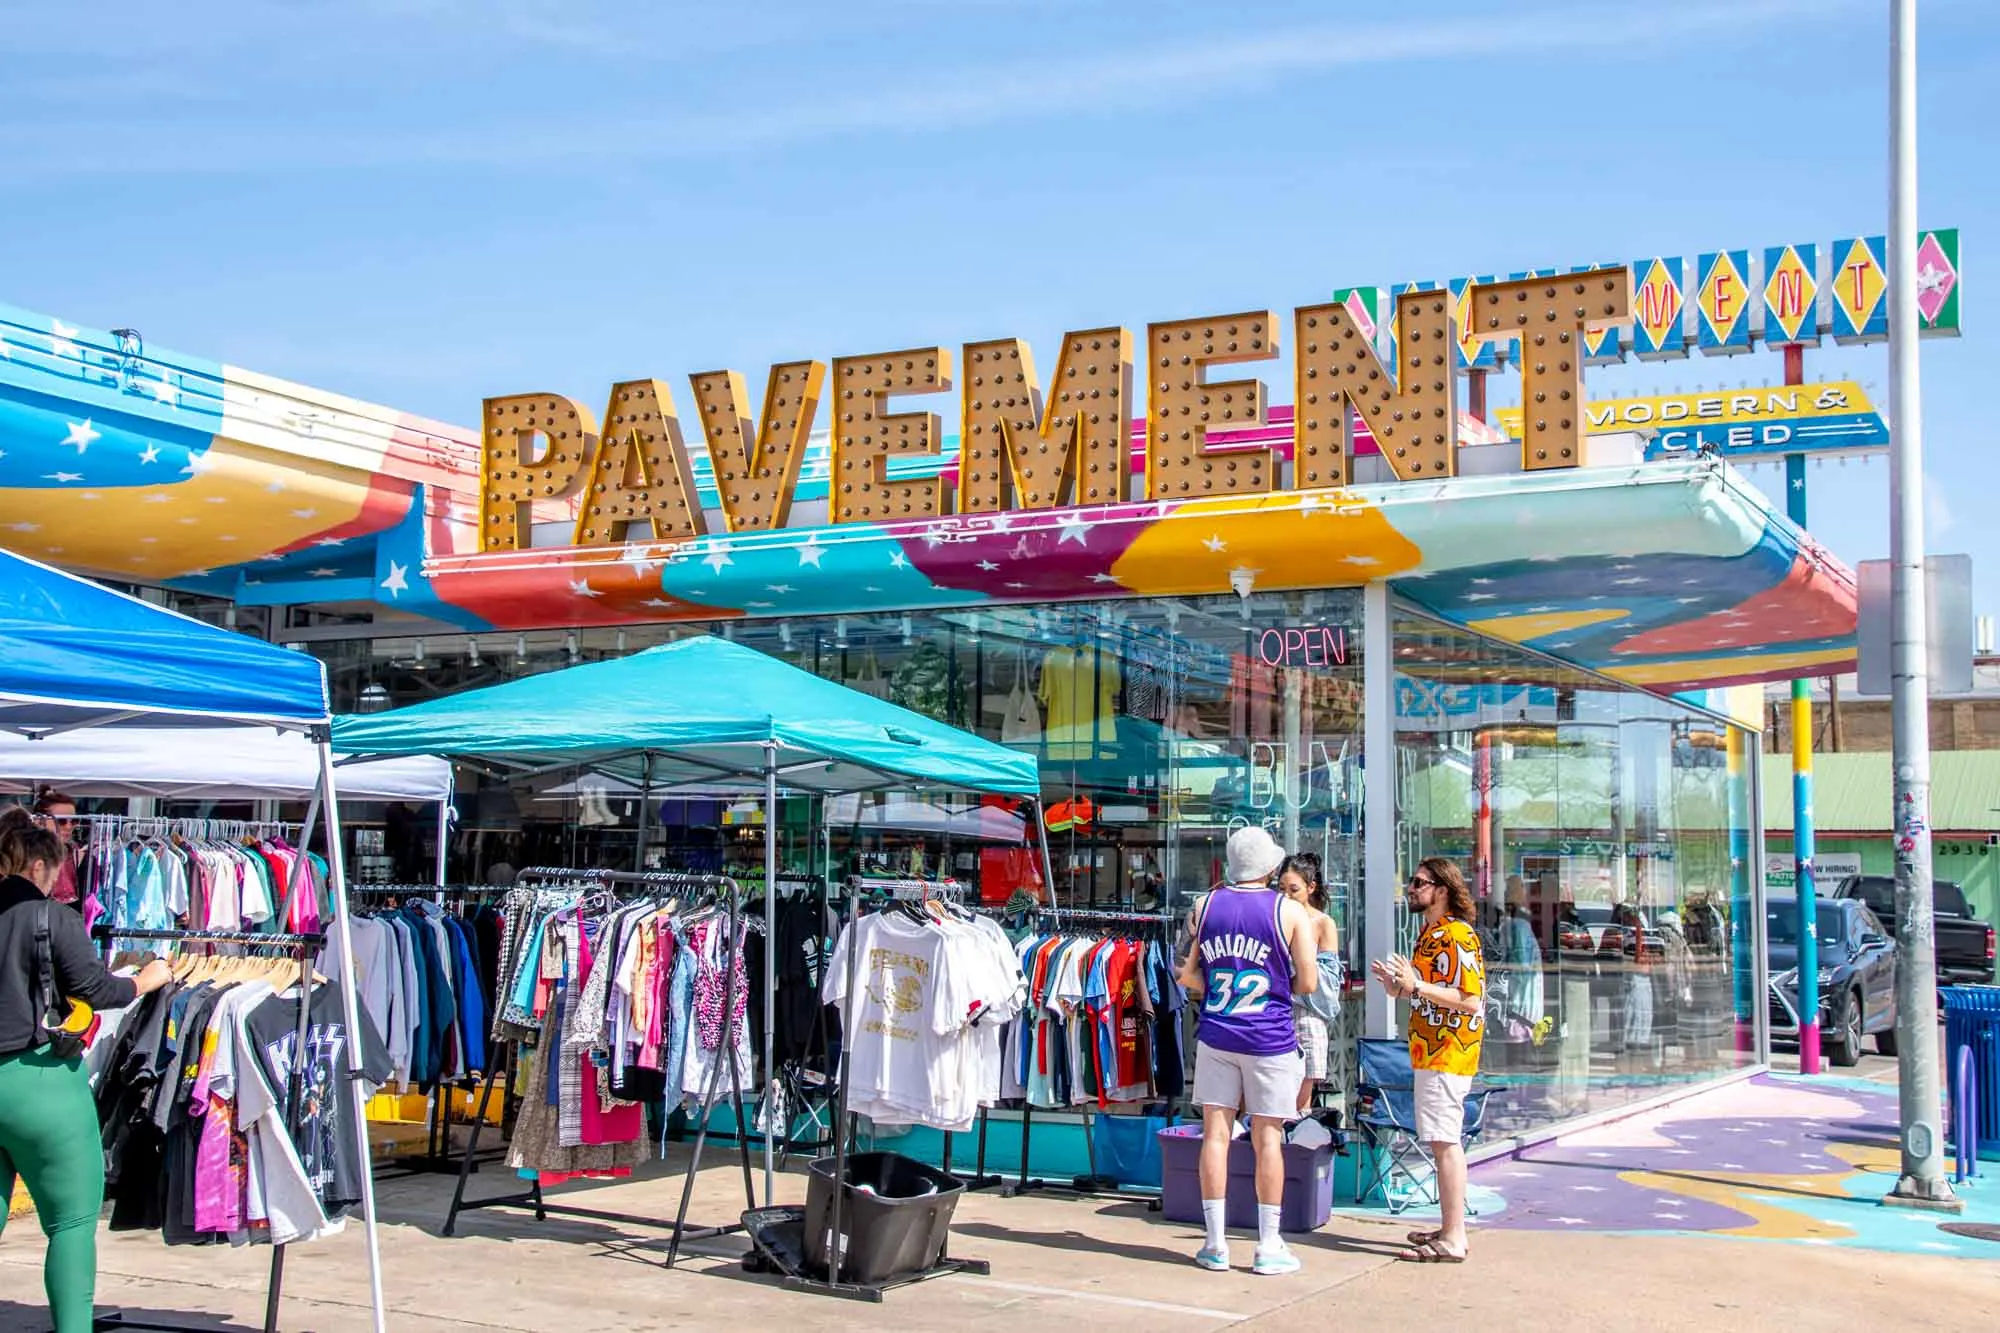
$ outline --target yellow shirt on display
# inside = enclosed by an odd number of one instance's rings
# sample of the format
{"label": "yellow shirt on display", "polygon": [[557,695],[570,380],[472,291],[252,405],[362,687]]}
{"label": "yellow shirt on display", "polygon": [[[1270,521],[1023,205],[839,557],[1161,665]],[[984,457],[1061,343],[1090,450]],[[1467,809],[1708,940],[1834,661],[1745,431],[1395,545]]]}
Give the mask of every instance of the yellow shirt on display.
{"label": "yellow shirt on display", "polygon": [[[1484,1027],[1482,1009],[1467,1013],[1446,1009],[1420,997],[1413,1000],[1408,1029],[1412,1068],[1467,1076],[1477,1074]],[[1449,918],[1422,932],[1411,957],[1419,978],[1431,985],[1455,989],[1468,998],[1484,997],[1484,968],[1478,936],[1469,923]]]}

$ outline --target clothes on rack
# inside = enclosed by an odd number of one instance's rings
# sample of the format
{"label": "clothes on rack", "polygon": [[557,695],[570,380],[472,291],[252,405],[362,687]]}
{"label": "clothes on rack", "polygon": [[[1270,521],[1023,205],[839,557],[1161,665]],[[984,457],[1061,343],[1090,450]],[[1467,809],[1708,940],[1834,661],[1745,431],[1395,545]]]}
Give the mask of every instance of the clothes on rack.
{"label": "clothes on rack", "polygon": [[1148,939],[1101,934],[1024,932],[1013,944],[1027,983],[1027,1005],[1009,1035],[1006,1095],[1023,1097],[1032,1107],[1059,1108],[1095,1102],[1098,1106],[1180,1095],[1184,1082],[1178,1019],[1186,998],[1175,977],[1163,926],[1159,937]]}
{"label": "clothes on rack", "polygon": [[[154,821],[105,822],[92,825],[77,858],[86,925],[94,928],[101,919],[126,930],[265,930],[316,934],[332,915],[326,864],[316,853],[303,853],[280,838],[218,838],[189,836],[153,827]],[[289,921],[275,919],[297,874]]]}
{"label": "clothes on rack", "polygon": [[[1006,1027],[1020,1011],[1024,989],[1019,961],[1004,932],[992,920],[953,911],[935,902],[902,904],[860,917],[843,929],[827,968],[822,994],[841,1008],[847,1060],[847,1108],[880,1124],[918,1124],[956,1132],[972,1129],[980,1108],[997,1102],[1003,1094],[1003,1045]],[[849,953],[857,955],[856,992],[847,993]]]}
{"label": "clothes on rack", "polygon": [[[517,1046],[517,1084],[525,1097],[510,1149],[508,1164],[547,1183],[574,1175],[620,1175],[647,1159],[643,1103],[661,1101],[669,1113],[686,1102],[703,1109],[718,1062],[734,1059],[737,1088],[755,1088],[744,936],[763,925],[739,916],[732,939],[731,916],[713,902],[719,889],[735,887],[719,876],[689,876],[679,885],[666,876],[639,885],[645,896],[623,902],[589,887],[521,887],[510,893],[501,908],[500,1004],[492,1034]],[[729,1070],[724,1067],[715,1087],[729,1088]]]}
{"label": "clothes on rack", "polygon": [[[344,1074],[350,1040],[340,988],[331,982],[312,986],[302,1045],[296,960],[218,958],[209,967],[143,998],[119,1028],[102,1060],[95,1091],[105,1150],[112,1230],[158,1229],[168,1244],[296,1243],[337,1232],[361,1202],[364,1171],[351,1121],[354,1110]],[[364,1081],[378,1087],[390,1074],[384,1045],[364,1013],[359,1040]]]}
{"label": "clothes on rack", "polygon": [[395,1080],[428,1093],[438,1085],[476,1077],[487,1068],[487,992],[482,981],[481,942],[475,922],[451,915],[429,900],[411,897],[399,908],[351,917],[360,1005],[384,1036]]}
{"label": "clothes on rack", "polygon": [[[827,955],[836,930],[827,895],[813,882],[788,883],[780,880],[772,917],[763,936],[752,934],[746,942],[745,964],[752,983],[750,1011],[753,1048],[761,1051],[764,1022],[762,984],[765,948],[774,949],[775,1009],[771,1016],[774,1058],[779,1062],[821,1063],[838,1021],[821,999]],[[763,903],[755,885],[745,883],[750,894],[748,910],[760,914]]]}

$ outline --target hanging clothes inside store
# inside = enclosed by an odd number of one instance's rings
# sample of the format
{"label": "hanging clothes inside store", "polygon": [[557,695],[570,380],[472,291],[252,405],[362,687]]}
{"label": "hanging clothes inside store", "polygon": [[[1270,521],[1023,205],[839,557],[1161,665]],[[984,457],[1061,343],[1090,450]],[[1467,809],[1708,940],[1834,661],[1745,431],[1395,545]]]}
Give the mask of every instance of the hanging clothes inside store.
{"label": "hanging clothes inside store", "polygon": [[[900,903],[857,919],[842,930],[826,972],[823,995],[843,1012],[842,1036],[847,1048],[847,1109],[884,1125],[918,1124],[955,1132],[971,1130],[982,1107],[994,1105],[1004,1094],[1006,1028],[1020,1011],[1024,989],[1018,956],[997,923],[934,899]],[[855,995],[847,995],[849,952],[859,953]]]}
{"label": "hanging clothes inside store", "polygon": [[[364,1172],[350,1120],[355,1108],[344,1077],[349,1039],[339,986],[322,980],[311,986],[303,1042],[300,1033],[299,961],[285,957],[184,956],[175,982],[144,998],[93,1054],[95,1092],[106,1155],[112,1230],[159,1230],[168,1244],[289,1244],[335,1233],[361,1205]],[[378,1087],[390,1074],[383,1042],[364,1013],[360,1038],[364,1080]]]}
{"label": "hanging clothes inside store", "polygon": [[[173,821],[112,821],[92,822],[89,837],[79,854],[78,873],[86,925],[94,928],[101,921],[126,930],[281,931],[316,935],[332,914],[326,864],[316,853],[303,853],[281,838],[209,838],[173,831]],[[275,919],[296,872],[297,880],[288,922]]]}

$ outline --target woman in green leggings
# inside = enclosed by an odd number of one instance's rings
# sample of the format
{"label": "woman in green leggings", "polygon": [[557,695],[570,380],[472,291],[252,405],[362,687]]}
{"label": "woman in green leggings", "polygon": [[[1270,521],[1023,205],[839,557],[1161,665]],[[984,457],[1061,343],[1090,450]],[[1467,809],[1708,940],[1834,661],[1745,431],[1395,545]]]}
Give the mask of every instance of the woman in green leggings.
{"label": "woman in green leggings", "polygon": [[[45,1289],[56,1333],[87,1333],[93,1327],[97,1223],[103,1200],[105,1175],[96,1110],[80,1059],[57,1056],[37,1015],[36,903],[44,902],[57,881],[64,848],[53,833],[16,824],[0,840],[0,980],[0,1230],[17,1175],[25,1182],[48,1242],[44,1268]],[[111,975],[97,958],[82,920],[70,907],[48,903],[49,959],[64,1011],[77,1001],[94,1009],[119,1008],[171,980],[169,966],[155,959],[132,980]]]}

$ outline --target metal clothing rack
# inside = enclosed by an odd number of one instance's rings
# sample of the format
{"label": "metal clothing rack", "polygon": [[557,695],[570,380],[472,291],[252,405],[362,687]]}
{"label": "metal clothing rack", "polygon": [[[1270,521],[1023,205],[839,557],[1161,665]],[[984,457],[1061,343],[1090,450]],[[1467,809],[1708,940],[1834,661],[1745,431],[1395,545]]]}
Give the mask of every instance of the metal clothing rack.
{"label": "metal clothing rack", "polygon": [[[287,1076],[285,1117],[287,1132],[291,1134],[303,1089],[304,1055],[308,1048],[312,994],[312,961],[326,941],[325,933],[297,934],[186,930],[119,930],[100,924],[93,933],[108,946],[111,939],[150,942],[194,942],[281,950],[299,960],[299,1015],[294,1058]],[[287,1245],[273,1244],[263,1333],[277,1333]],[[129,1318],[119,1311],[94,1317],[93,1330],[156,1330],[162,1333],[198,1333],[198,1326]],[[289,909],[291,885],[287,887],[285,907]]]}
{"label": "metal clothing rack", "polygon": [[128,815],[124,814],[86,814],[73,817],[74,822],[82,824],[94,834],[107,831],[111,837],[137,836],[151,834],[177,835],[197,839],[221,839],[287,837],[299,834],[304,826],[294,822]]}
{"label": "metal clothing rack", "polygon": [[[787,1122],[776,1146],[779,1166],[787,1166],[792,1156],[802,1151],[820,1152],[832,1146],[832,1125],[822,1126],[821,1116],[830,1110],[834,1094],[835,1070],[826,1063],[832,1049],[825,1017],[825,1004],[814,1005],[814,1040],[822,1065],[815,1069],[812,1059],[786,1059],[781,1066],[767,1054],[765,1076],[765,1098],[787,1106]],[[770,883],[779,901],[790,896],[788,889],[815,895],[819,909],[817,932],[831,913],[832,897],[826,877],[818,874],[780,874]],[[809,1139],[793,1131],[791,1105],[804,1108],[816,1133]],[[762,875],[739,880],[747,898],[755,902],[755,894],[766,885]],[[773,1133],[768,1105],[764,1111],[764,1128],[761,1137],[767,1140]],[[765,1017],[766,1032],[775,1034],[775,1016],[767,1010]],[[766,922],[773,934],[766,947],[776,948],[776,922]],[[809,1085],[809,1076],[818,1078],[818,1088]],[[822,948],[831,944],[822,937]]]}
{"label": "metal clothing rack", "polygon": [[[459,1162],[450,1145],[449,1090],[468,1091],[477,1086],[477,1079],[469,1076],[448,1082],[442,1080],[427,1097],[425,1149],[383,1160],[375,1169],[377,1179],[396,1179],[425,1174],[451,1174],[459,1171]],[[461,911],[474,898],[501,898],[509,889],[484,886],[455,886],[432,883],[393,882],[348,885],[349,900],[372,910],[385,905],[396,909],[414,900],[436,902],[447,912]],[[489,1150],[482,1162],[499,1156],[499,1150]],[[368,899],[394,899],[393,904],[371,903]]]}
{"label": "metal clothing rack", "polygon": [[[846,1256],[842,1216],[846,1189],[847,1154],[852,1135],[849,1112],[849,1071],[852,1055],[850,1043],[846,1041],[847,1019],[859,987],[859,950],[850,934],[846,956],[845,1001],[833,1153],[834,1160],[825,1277],[815,1277],[803,1271],[786,1274],[783,1285],[793,1290],[880,1303],[889,1288],[904,1286],[955,1273],[991,1274],[989,1261],[951,1257],[948,1233],[937,1262],[929,1268],[882,1284],[867,1284],[844,1281],[840,1276]],[[860,902],[867,890],[913,884],[929,886],[928,881],[882,880],[857,877],[850,879],[845,928],[854,931]],[[949,1176],[949,1151],[947,1147],[945,1170]]]}
{"label": "metal clothing rack", "polygon": [[[1129,1198],[1146,1192],[1140,1189],[1102,1188],[1090,1182],[1097,1181],[1093,1128],[1094,1112],[1086,1106],[1079,1111],[1085,1127],[1085,1145],[1091,1173],[1067,1185],[1029,1176],[1033,1105],[1023,1098],[1021,1108],[1021,1147],[1016,1178],[1002,1188],[1002,1197],[1011,1198],[1029,1192],[1056,1193],[1079,1198]],[[1037,909],[1032,915],[1049,918],[1051,929],[1068,930],[1078,926],[1103,925],[1147,925],[1170,933],[1178,914],[1168,911],[1144,912],[1103,909],[1055,909],[1046,907]]]}
{"label": "metal clothing rack", "polygon": [[664,1267],[671,1269],[677,1263],[682,1242],[709,1238],[742,1230],[743,1223],[689,1228],[686,1219],[708,1135],[709,1113],[716,1103],[723,1066],[728,1066],[747,1210],[756,1208],[741,1083],[730,1032],[736,1018],[734,990],[742,953],[737,940],[744,920],[742,888],[728,876],[665,871],[647,872],[589,871],[539,867],[519,872],[517,888],[574,886],[599,890],[665,888],[719,891],[727,901],[726,963],[721,1021],[722,1044],[702,1099],[703,1111],[674,1220],[549,1203],[538,1180],[525,1192],[469,1201],[465,1197],[496,1079],[505,1067],[507,1099],[515,1096],[513,1042],[504,1043],[505,1057],[489,1061],[469,1139],[460,1164],[459,1179],[440,1235],[453,1237],[460,1213],[485,1208],[531,1208],[538,1222],[555,1215],[670,1230],[671,1238]]}

